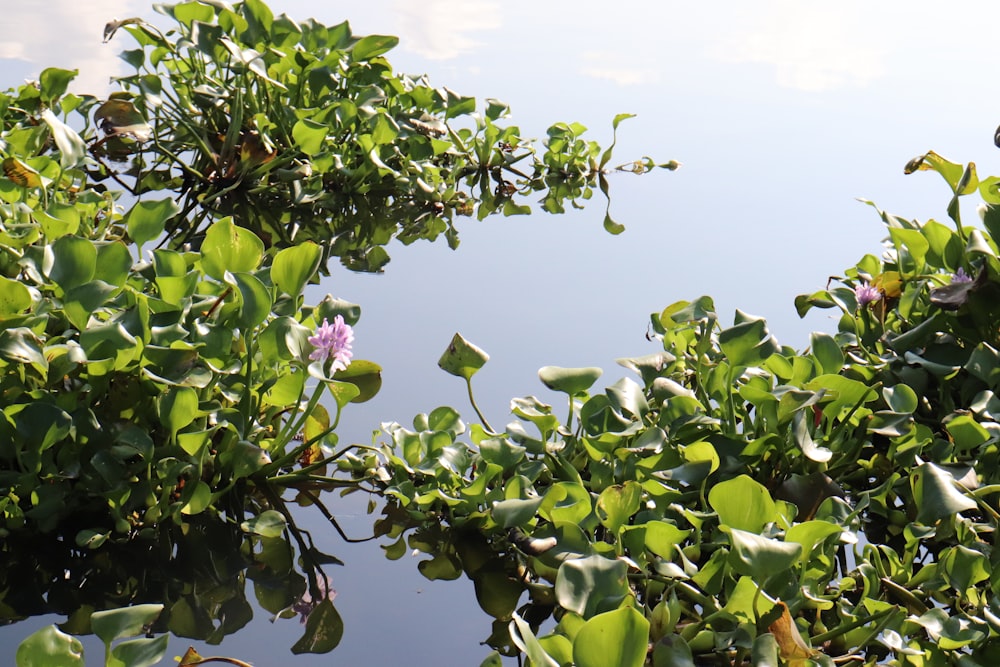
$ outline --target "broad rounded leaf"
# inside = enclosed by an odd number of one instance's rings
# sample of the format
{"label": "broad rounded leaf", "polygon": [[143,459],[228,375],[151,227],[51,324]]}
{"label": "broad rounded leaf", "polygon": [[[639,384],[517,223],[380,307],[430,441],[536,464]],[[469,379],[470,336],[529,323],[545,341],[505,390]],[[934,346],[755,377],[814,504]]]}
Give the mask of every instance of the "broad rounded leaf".
{"label": "broad rounded leaf", "polygon": [[565,368],[554,366],[545,366],[538,371],[539,378],[549,389],[573,395],[583,392],[590,388],[602,374],[603,370],[597,367],[575,368]]}
{"label": "broad rounded leaf", "polygon": [[579,631],[573,644],[573,658],[577,667],[642,667],[645,663],[648,642],[649,622],[644,615],[629,606],[597,615],[587,621]]}
{"label": "broad rounded leaf", "polygon": [[31,293],[23,283],[0,276],[0,320],[20,313],[31,307],[32,302]]}
{"label": "broad rounded leaf", "polygon": [[166,222],[181,211],[178,205],[172,198],[157,200],[143,200],[135,204],[125,217],[129,236],[136,245],[140,246],[159,237],[164,231]]}
{"label": "broad rounded leaf", "polygon": [[251,272],[259,266],[264,252],[263,242],[252,232],[234,224],[231,218],[223,218],[207,229],[202,247],[202,266],[206,274],[221,281],[227,271],[232,273]]}
{"label": "broad rounded leaf", "polygon": [[97,249],[91,241],[80,237],[72,236],[63,236],[52,243],[53,263],[49,278],[65,291],[89,282],[93,279],[96,271],[98,254]]}
{"label": "broad rounded leaf", "polygon": [[275,510],[265,510],[264,512],[240,524],[240,528],[245,532],[258,535],[265,537],[280,537],[283,533],[287,525],[285,517],[279,512]]}
{"label": "broad rounded leaf", "polygon": [[275,256],[270,270],[272,282],[279,290],[291,296],[298,296],[317,270],[320,264],[322,253],[321,247],[311,241],[307,241],[298,245],[281,250]]}
{"label": "broad rounded leaf", "polygon": [[83,655],[83,646],[78,639],[62,632],[54,626],[48,625],[28,636],[18,647],[15,660],[17,667],[86,667]]}
{"label": "broad rounded leaf", "polygon": [[777,519],[776,505],[765,487],[745,474],[733,478],[719,483],[712,487],[708,497],[709,503],[718,514],[720,523],[729,527],[758,534],[769,523]]}
{"label": "broad rounded leaf", "polygon": [[626,579],[627,565],[624,561],[593,555],[583,558],[565,561],[559,568],[555,588],[555,592],[559,605],[586,618],[594,616],[606,605],[615,606],[630,593]]}
{"label": "broad rounded leaf", "polygon": [[469,380],[489,359],[489,355],[456,332],[448,347],[438,362],[438,366],[450,374]]}
{"label": "broad rounded leaf", "polygon": [[144,627],[155,621],[163,610],[163,604],[143,604],[104,611],[96,611],[91,616],[91,626],[93,631],[105,644],[109,644],[114,640],[126,637],[132,637],[144,634]]}

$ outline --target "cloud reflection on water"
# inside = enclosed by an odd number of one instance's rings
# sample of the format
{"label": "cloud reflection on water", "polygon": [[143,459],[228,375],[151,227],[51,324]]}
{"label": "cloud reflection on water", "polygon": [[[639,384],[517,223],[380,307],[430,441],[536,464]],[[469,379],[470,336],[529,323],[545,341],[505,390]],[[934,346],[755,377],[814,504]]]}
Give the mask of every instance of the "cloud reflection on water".
{"label": "cloud reflection on water", "polygon": [[[42,12],[35,3],[12,3],[4,7],[4,40],[0,42],[0,67],[7,69],[3,61],[8,60],[27,67],[23,70],[30,76],[37,76],[43,68],[52,66],[79,70],[79,75],[71,86],[71,90],[91,93],[108,89],[110,77],[121,72],[118,56],[122,44],[102,44],[102,34],[105,23],[111,19],[131,16],[136,11],[130,0],[90,0],[84,3],[77,0],[49,0]],[[18,81],[5,81],[5,86],[16,85]]]}
{"label": "cloud reflection on water", "polygon": [[402,0],[396,0],[391,4],[396,20],[398,34],[402,37],[401,46],[431,60],[446,60],[465,55],[480,47],[482,43],[471,37],[470,33],[500,29],[503,19],[499,3],[488,1],[470,3],[463,0],[428,0],[418,3]]}

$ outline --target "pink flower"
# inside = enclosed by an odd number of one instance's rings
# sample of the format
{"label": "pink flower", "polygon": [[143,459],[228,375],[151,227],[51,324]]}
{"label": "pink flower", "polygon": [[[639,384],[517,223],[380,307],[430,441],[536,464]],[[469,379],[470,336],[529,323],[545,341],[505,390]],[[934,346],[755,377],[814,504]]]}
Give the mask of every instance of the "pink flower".
{"label": "pink flower", "polygon": [[973,282],[973,278],[966,274],[963,269],[961,266],[953,275],[951,280],[951,284],[955,284],[968,283]]}
{"label": "pink flower", "polygon": [[859,307],[864,307],[873,302],[878,301],[881,297],[881,293],[879,289],[870,285],[867,283],[863,283],[856,287],[854,291],[857,301]]}
{"label": "pink flower", "polygon": [[353,328],[345,322],[342,316],[337,314],[332,325],[325,318],[316,331],[315,335],[309,337],[308,342],[316,348],[309,355],[310,360],[323,361],[333,358],[332,371],[343,370],[350,366],[352,355],[352,344],[354,340]]}

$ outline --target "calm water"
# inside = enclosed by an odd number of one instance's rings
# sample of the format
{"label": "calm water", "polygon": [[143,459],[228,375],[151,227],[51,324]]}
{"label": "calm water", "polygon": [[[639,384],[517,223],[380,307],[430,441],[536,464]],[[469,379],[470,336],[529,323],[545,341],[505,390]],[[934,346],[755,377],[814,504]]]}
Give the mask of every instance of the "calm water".
{"label": "calm water", "polygon": [[[628,230],[616,238],[604,233],[599,192],[585,211],[464,223],[457,253],[440,244],[389,247],[393,259],[382,277],[336,273],[312,297],[328,292],[363,305],[355,353],[384,365],[384,388],[376,399],[345,414],[341,440],[367,442],[380,421],[409,421],[414,414],[447,403],[469,413],[462,383],[438,370],[435,362],[456,330],[489,352],[493,359],[477,377],[479,403],[494,424],[505,422],[510,397],[531,394],[553,399],[536,379],[540,365],[602,366],[608,385],[623,374],[613,360],[654,351],[644,337],[649,314],[677,300],[712,294],[725,324],[737,308],[766,317],[780,342],[804,348],[810,331],[836,326],[821,316],[800,322],[791,303],[796,294],[814,291],[866,253],[878,253],[884,230],[873,210],[855,200],[861,196],[902,217],[945,219],[948,188],[935,174],[902,175],[902,166],[930,148],[956,161],[976,161],[981,176],[1000,173],[1000,154],[991,142],[1000,118],[1000,92],[993,83],[993,34],[1000,8],[988,2],[963,2],[960,9],[929,2],[842,3],[821,5],[788,1],[691,3],[646,1],[603,3],[464,0],[375,0],[354,4],[273,0],[274,12],[331,23],[349,18],[356,33],[396,33],[403,43],[388,57],[400,71],[430,74],[433,82],[466,94],[504,99],[527,136],[542,136],[550,121],[582,121],[605,144],[616,112],[639,114],[621,126],[617,154],[623,162],[643,155],[682,161],[681,171],[612,177],[612,213]],[[427,582],[416,571],[416,558],[385,562],[377,545],[344,545],[327,530],[319,547],[341,556],[347,566],[330,571],[347,632],[333,655],[289,658],[288,649],[302,631],[294,621],[269,623],[265,612],[219,651],[264,665],[378,664],[475,665],[489,652],[478,643],[489,634],[489,619],[476,606],[471,582]],[[110,45],[100,44],[102,27],[110,17],[155,16],[142,3],[110,0],[5,3],[0,58],[0,86],[14,85],[48,65],[79,67],[84,74],[79,90],[99,91],[118,70],[116,53],[129,45],[123,34]],[[349,534],[364,535],[372,525],[359,502],[332,502]],[[16,643],[40,623],[31,622],[0,631],[0,661],[10,664]],[[171,639],[170,655],[183,653],[187,640]]]}

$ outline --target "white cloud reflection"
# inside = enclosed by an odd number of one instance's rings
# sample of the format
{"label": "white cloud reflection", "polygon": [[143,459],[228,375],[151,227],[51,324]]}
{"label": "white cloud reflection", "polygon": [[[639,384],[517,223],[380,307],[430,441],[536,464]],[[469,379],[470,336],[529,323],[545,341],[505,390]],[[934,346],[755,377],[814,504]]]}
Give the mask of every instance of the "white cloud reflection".
{"label": "white cloud reflection", "polygon": [[887,53],[881,37],[871,32],[871,24],[862,5],[855,3],[804,3],[797,0],[771,0],[765,3],[753,3],[750,9],[744,8],[719,35],[720,39],[712,49],[714,56],[726,62],[763,64],[774,68],[777,83],[782,86],[810,92],[820,92],[849,87],[865,86],[885,74]]}
{"label": "white cloud reflection", "polygon": [[[135,12],[128,0],[49,0],[42,12],[36,3],[13,3],[3,8],[4,38],[0,43],[0,59],[20,61],[29,64],[29,69],[35,76],[47,67],[60,67],[79,70],[79,74],[71,86],[71,90],[99,93],[109,88],[109,78],[122,73],[118,55],[122,48],[122,42],[102,44],[104,24],[114,18],[125,18]],[[16,85],[20,82],[6,82],[6,85]]]}
{"label": "white cloud reflection", "polygon": [[403,38],[401,46],[431,60],[446,60],[470,53],[482,44],[469,33],[499,29],[503,21],[500,3],[491,1],[469,2],[465,0],[425,0],[419,3],[408,0],[393,0],[392,8],[396,18],[399,33]]}
{"label": "white cloud reflection", "polygon": [[601,51],[584,53],[582,58],[589,63],[579,70],[583,75],[599,79],[609,80],[621,86],[630,86],[654,83],[659,80],[659,75],[656,69],[649,67],[638,67],[634,58],[629,62],[620,54]]}

